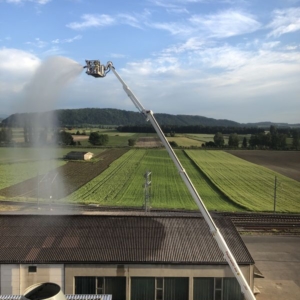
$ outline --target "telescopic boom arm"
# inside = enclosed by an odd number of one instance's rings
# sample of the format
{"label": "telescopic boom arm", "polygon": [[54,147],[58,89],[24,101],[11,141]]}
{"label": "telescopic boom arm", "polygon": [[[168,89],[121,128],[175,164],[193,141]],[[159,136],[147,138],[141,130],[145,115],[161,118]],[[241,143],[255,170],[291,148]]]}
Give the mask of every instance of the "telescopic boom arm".
{"label": "telescopic boom arm", "polygon": [[112,63],[113,62],[108,62],[106,66],[100,64],[100,61],[96,60],[86,60],[87,65],[83,68],[87,68],[86,74],[96,77],[105,77],[107,73],[111,70],[116,76],[121,83],[125,92],[139,111],[144,115],[147,121],[150,121],[155,130],[177,168],[181,177],[186,185],[210,229],[211,234],[212,234],[236,278],[240,284],[241,290],[247,300],[255,300],[255,297],[242,272],[222,235],[213,220],[205,206],[200,196],[193,185],[185,170],[182,166],[176,155],[165,136],[155,118],[152,111],[145,109],[116,71]]}

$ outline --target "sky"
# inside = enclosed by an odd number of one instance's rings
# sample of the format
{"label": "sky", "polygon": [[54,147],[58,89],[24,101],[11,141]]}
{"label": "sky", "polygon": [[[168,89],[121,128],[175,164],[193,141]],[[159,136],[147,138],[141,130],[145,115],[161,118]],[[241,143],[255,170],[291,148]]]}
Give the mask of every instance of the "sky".
{"label": "sky", "polygon": [[[103,65],[112,60],[116,70],[127,84],[145,108],[157,113],[197,115],[218,119],[226,119],[243,123],[268,121],[294,124],[300,122],[300,0],[0,0],[0,115],[23,112],[26,90],[37,70],[45,61],[54,56],[66,57],[84,66],[86,59],[99,59]],[[104,78],[96,78],[86,75],[84,69],[60,94],[53,108],[58,109],[87,108],[113,108],[136,111],[135,107],[112,72]],[[45,68],[45,78],[51,78],[51,68]],[[34,106],[25,105],[28,111],[35,111]]]}

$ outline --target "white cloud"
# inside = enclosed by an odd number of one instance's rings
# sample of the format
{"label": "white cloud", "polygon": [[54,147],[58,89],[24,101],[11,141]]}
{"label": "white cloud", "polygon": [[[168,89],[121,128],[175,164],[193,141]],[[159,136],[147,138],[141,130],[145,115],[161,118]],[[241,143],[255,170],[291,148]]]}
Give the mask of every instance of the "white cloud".
{"label": "white cloud", "polygon": [[[1,71],[0,74],[9,74],[18,76],[18,74],[26,74],[31,73],[39,66],[40,62],[40,60],[34,55],[30,53],[21,50],[15,49],[6,48],[2,48],[1,50],[0,48],[0,68],[3,73]],[[4,79],[7,76],[3,76]]]}
{"label": "white cloud", "polygon": [[262,44],[262,48],[267,49],[271,49],[276,47],[280,45],[280,41],[273,41],[275,42],[270,42],[264,43]]}
{"label": "white cloud", "polygon": [[176,35],[189,36],[195,33],[196,30],[188,24],[186,23],[171,22],[167,23],[162,23],[156,22],[152,23],[148,22],[147,25],[150,27],[158,29],[167,31],[171,33],[172,35]]}
{"label": "white cloud", "polygon": [[78,35],[72,38],[64,39],[58,39],[52,40],[53,45],[54,44],[58,44],[71,43],[77,40],[79,40],[83,37],[80,35]]}
{"label": "white cloud", "polygon": [[184,43],[176,45],[173,45],[163,50],[162,49],[162,53],[166,53],[164,54],[171,53],[177,53],[177,54],[191,51],[195,51],[203,48],[209,46],[209,44],[208,42],[198,38],[194,37],[193,37],[191,38],[190,38]]}
{"label": "white cloud", "polygon": [[41,63],[39,58],[32,54],[18,49],[6,48],[0,48],[0,83],[1,105],[2,109],[5,113],[9,113],[13,106],[16,105],[16,101],[21,95],[20,93],[25,85],[29,80],[35,71]]}
{"label": "white cloud", "polygon": [[122,58],[126,57],[126,55],[118,53],[112,53],[111,52],[110,57],[115,58]]}
{"label": "white cloud", "polygon": [[89,28],[94,27],[106,27],[114,25],[123,24],[133,27],[141,29],[143,27],[143,23],[147,21],[148,17],[152,14],[147,10],[142,11],[144,12],[131,14],[125,13],[120,13],[115,15],[111,15],[101,14],[103,15],[95,14],[86,14],[81,16],[82,22],[73,22],[66,25],[68,27],[75,30],[80,30]]}
{"label": "white cloud", "polygon": [[118,22],[129,25],[130,26],[138,28],[141,28],[139,20],[134,16],[127,14],[118,14],[117,16]]}
{"label": "white cloud", "polygon": [[148,26],[159,29],[168,31],[174,35],[189,36],[193,36],[197,35],[203,38],[225,38],[244,34],[253,32],[259,29],[262,25],[251,15],[243,12],[232,10],[227,10],[215,14],[205,15],[194,15],[186,20],[178,22],[168,22],[162,23],[156,22],[152,23],[148,23]]}
{"label": "white cloud", "polygon": [[93,14],[85,14],[80,18],[84,20],[81,22],[73,22],[69,24],[67,24],[67,27],[72,28],[70,29],[80,30],[92,27],[103,27],[110,26],[116,23],[115,19],[108,15],[102,14],[103,15]]}
{"label": "white cloud", "polygon": [[261,25],[252,15],[238,11],[231,10],[227,10],[219,13],[204,16],[200,15],[195,15],[191,17],[189,21],[194,25],[198,27],[198,30],[203,31],[207,35],[211,37],[222,38],[240,35],[253,32],[259,29]]}
{"label": "white cloud", "polygon": [[300,7],[295,7],[297,8],[291,8],[280,10],[275,10],[273,13],[274,17],[271,23],[268,24],[267,27],[272,29],[272,31],[267,35],[270,37],[275,36],[273,37],[278,37],[282,35],[300,30]]}
{"label": "white cloud", "polygon": [[39,38],[35,38],[34,42],[26,42],[27,45],[31,45],[38,48],[43,48],[47,46],[48,44],[47,42],[43,41]]}
{"label": "white cloud", "polygon": [[65,54],[65,51],[59,47],[57,46],[53,46],[51,47],[45,51],[41,53],[42,58],[43,57],[54,56],[61,55]]}
{"label": "white cloud", "polygon": [[[213,45],[206,47],[202,44],[196,47],[188,47],[184,44],[176,46],[183,51],[177,51],[171,47],[157,54],[154,58],[128,63],[125,69],[120,69],[120,73],[135,93],[142,103],[148,103],[147,107],[155,112],[180,113],[184,114],[203,115],[208,117],[232,119],[240,122],[261,121],[267,118],[272,121],[278,121],[294,123],[299,122],[300,103],[298,99],[300,88],[298,81],[300,74],[300,53],[296,51],[283,52],[282,48],[271,45],[258,44],[258,49],[254,51],[247,50],[225,44],[221,46]],[[270,114],[270,108],[279,107],[280,115],[275,116]],[[236,111],[245,111],[245,114],[237,115]],[[193,41],[189,42],[193,45]]]}

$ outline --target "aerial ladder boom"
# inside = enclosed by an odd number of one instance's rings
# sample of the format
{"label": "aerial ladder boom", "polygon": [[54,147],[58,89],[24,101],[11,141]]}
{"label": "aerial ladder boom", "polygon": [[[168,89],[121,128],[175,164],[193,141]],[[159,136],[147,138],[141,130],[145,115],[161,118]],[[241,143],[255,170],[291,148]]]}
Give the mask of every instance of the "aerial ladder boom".
{"label": "aerial ladder boom", "polygon": [[100,61],[96,60],[86,60],[87,65],[83,68],[87,68],[86,74],[96,77],[105,77],[108,72],[112,71],[121,83],[125,92],[139,111],[145,116],[146,120],[151,123],[174,163],[179,172],[180,175],[192,196],[202,215],[209,227],[211,232],[230,267],[234,275],[238,281],[242,292],[247,300],[255,300],[255,297],[242,272],[228,246],[222,235],[204,204],[200,196],[196,190],[187,174],[165,136],[154,116],[152,110],[146,110],[139,101],[114,68],[112,62],[108,62],[106,66],[100,64]]}

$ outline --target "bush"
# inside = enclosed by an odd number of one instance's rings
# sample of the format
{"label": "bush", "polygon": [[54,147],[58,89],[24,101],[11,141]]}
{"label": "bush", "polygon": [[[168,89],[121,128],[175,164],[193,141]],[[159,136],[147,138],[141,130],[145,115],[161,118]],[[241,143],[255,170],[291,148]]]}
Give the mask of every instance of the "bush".
{"label": "bush", "polygon": [[169,143],[171,146],[172,147],[178,147],[178,144],[174,141],[170,141]]}
{"label": "bush", "polygon": [[136,144],[136,140],[134,139],[129,139],[128,142],[129,147],[130,146],[134,146]]}

